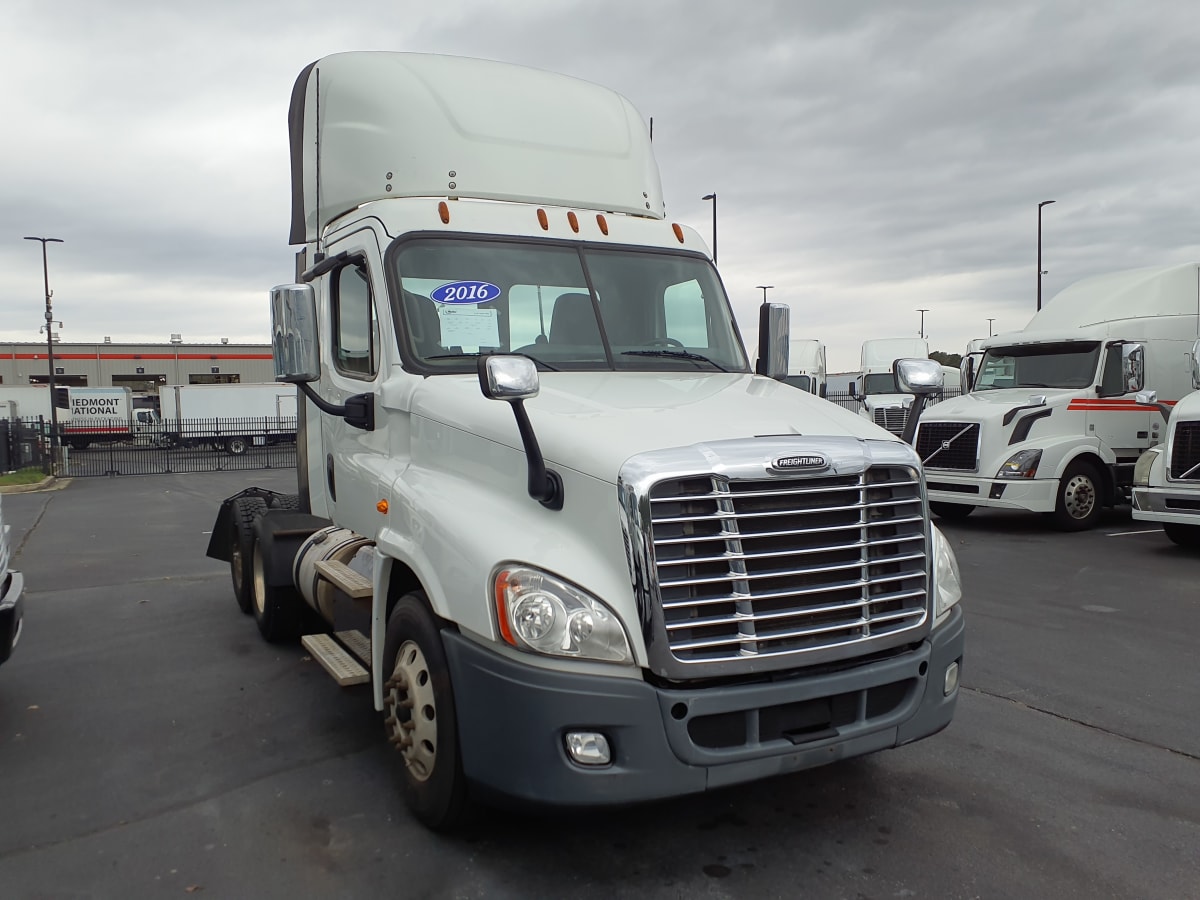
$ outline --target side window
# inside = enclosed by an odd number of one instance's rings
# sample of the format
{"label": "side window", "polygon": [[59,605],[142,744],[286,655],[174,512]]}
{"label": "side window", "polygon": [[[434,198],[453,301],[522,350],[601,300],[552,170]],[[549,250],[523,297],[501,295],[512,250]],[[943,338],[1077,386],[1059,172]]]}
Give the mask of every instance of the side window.
{"label": "side window", "polygon": [[358,377],[370,377],[376,373],[378,364],[378,326],[366,267],[360,262],[342,267],[333,274],[331,302],[334,340],[333,352],[337,369],[346,374]]}
{"label": "side window", "polygon": [[1125,378],[1123,378],[1122,349],[1120,345],[1110,345],[1106,351],[1105,363],[1103,371],[1100,396],[1117,396],[1126,392]]}

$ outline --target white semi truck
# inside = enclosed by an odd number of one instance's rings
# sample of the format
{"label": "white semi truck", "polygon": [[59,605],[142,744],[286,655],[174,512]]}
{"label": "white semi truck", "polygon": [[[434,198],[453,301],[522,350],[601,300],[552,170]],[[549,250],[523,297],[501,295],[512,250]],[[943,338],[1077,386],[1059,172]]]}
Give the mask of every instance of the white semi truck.
{"label": "white semi truck", "polygon": [[[472,59],[380,52],[335,54],[306,67],[295,84],[290,110],[294,245],[300,245],[297,282],[271,291],[276,373],[301,389],[297,494],[250,488],[222,502],[207,553],[230,564],[235,596],[269,642],[297,638],[344,684],[367,682],[402,772],[406,800],[417,818],[433,828],[450,828],[470,796],[563,806],[625,804],[737,784],[905,744],[944,729],[955,710],[963,648],[960,577],[951,547],[927,517],[922,469],[911,447],[851,413],[786,385],[787,307],[765,307],[760,328],[760,375],[752,374],[725,291],[697,232],[667,219],[646,126],[628,100],[600,86],[541,71]],[[915,360],[897,366],[914,391],[937,391],[941,369]]]}
{"label": "white semi truck", "polygon": [[20,638],[23,621],[23,601],[22,597],[24,584],[22,573],[9,568],[10,556],[9,527],[3,520],[2,509],[0,509],[0,664],[7,661]]}
{"label": "white semi truck", "polygon": [[826,349],[823,342],[813,339],[791,339],[789,349],[788,374],[784,379],[785,383],[820,397],[826,397]]}
{"label": "white semi truck", "polygon": [[297,419],[297,394],[294,386],[280,383],[236,383],[232,384],[196,384],[163,386],[159,393],[162,438],[169,446],[211,446],[235,455],[245,454],[250,447],[295,441]]}
{"label": "white semi truck", "polygon": [[1162,442],[1163,416],[1135,399],[1138,391],[1153,389],[1164,403],[1173,404],[1191,389],[1187,353],[1197,336],[1200,265],[1188,264],[1113,273],[1085,279],[1061,291],[1021,331],[999,335],[982,342],[983,357],[969,394],[938,404],[919,424],[916,447],[927,472],[931,508],[942,517],[962,517],[981,507],[1046,512],[1062,530],[1083,530],[1095,524],[1104,508],[1126,500],[1140,454]]}
{"label": "white semi truck", "polygon": [[[1186,395],[1172,406],[1162,405],[1159,409],[1167,419],[1165,441],[1142,454],[1134,468],[1132,495],[1132,514],[1134,519],[1160,523],[1167,537],[1179,546],[1196,549],[1200,547],[1200,339],[1192,346],[1191,357],[1192,386],[1197,389]],[[1156,405],[1157,392],[1135,395],[1139,402]]]}
{"label": "white semi truck", "polygon": [[860,357],[860,373],[851,391],[860,401],[860,415],[898,435],[903,434],[915,396],[904,390],[898,383],[893,371],[893,361],[902,358],[929,358],[928,342],[921,338],[888,338],[863,341]]}

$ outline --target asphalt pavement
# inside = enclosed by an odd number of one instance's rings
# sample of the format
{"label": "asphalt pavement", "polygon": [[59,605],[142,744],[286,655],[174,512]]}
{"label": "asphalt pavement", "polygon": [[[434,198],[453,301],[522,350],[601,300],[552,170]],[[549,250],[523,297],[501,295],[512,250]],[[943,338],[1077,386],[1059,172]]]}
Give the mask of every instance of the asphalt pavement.
{"label": "asphalt pavement", "polygon": [[1071,536],[1052,532],[1038,516],[986,512],[942,526],[956,547],[966,583],[967,651],[957,717],[946,732],[897,750],[734,789],[625,810],[537,816],[485,809],[456,837],[433,836],[410,818],[396,788],[396,760],[365,688],[340,689],[299,646],[267,646],[233,600],[227,566],[203,556],[219,500],[252,483],[287,491],[294,471],[76,479],[56,490],[4,496],[4,512],[27,587],[26,629],[12,659],[0,668],[0,898],[280,897],[527,898],[1087,898],[1200,899],[1200,578],[1200,554],[1181,552],[1160,533],[1116,509],[1096,531]]}

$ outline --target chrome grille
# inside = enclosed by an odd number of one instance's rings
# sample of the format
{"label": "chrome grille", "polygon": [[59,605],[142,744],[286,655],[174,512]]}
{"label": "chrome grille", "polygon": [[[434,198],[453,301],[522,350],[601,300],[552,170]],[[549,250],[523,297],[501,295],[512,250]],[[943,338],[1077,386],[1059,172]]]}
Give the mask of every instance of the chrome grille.
{"label": "chrome grille", "polygon": [[923,503],[918,472],[906,466],[875,466],[858,473],[790,479],[737,480],[715,475],[676,478],[656,483],[650,491],[653,561],[669,653],[677,662],[702,663],[846,649],[881,638],[890,645],[903,642],[904,634],[924,624],[927,604],[927,552]]}
{"label": "chrome grille", "polygon": [[1200,480],[1200,440],[1200,421],[1180,421],[1176,423],[1172,440],[1172,449],[1169,474],[1172,479]]}
{"label": "chrome grille", "polygon": [[945,422],[931,422],[921,421],[916,441],[916,450],[927,469],[945,469],[965,471],[973,471],[977,468],[980,427],[978,423]]}
{"label": "chrome grille", "polygon": [[909,409],[902,407],[887,407],[883,408],[877,408],[873,411],[874,423],[897,435],[902,435],[907,419]]}

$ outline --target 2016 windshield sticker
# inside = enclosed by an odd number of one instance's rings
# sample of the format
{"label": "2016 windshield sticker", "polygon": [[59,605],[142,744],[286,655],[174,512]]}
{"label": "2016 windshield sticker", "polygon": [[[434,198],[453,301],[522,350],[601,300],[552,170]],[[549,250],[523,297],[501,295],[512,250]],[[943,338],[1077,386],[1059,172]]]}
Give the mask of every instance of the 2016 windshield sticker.
{"label": "2016 windshield sticker", "polygon": [[433,301],[444,304],[477,304],[498,298],[501,292],[498,286],[487,282],[475,281],[458,281],[442,285],[432,291],[430,296]]}

